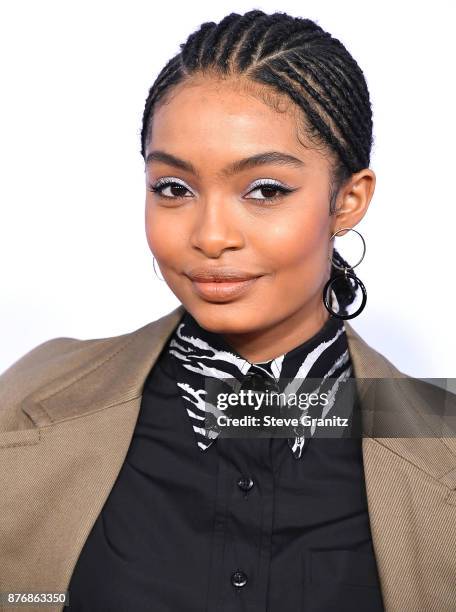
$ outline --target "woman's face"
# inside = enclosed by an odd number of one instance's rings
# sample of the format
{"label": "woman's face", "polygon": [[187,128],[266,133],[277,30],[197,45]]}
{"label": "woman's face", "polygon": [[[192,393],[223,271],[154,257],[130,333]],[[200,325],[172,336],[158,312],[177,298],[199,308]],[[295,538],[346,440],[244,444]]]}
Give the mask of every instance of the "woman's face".
{"label": "woman's face", "polygon": [[[150,139],[146,152],[146,230],[148,243],[170,288],[184,306],[204,328],[227,335],[233,343],[237,334],[250,334],[271,328],[287,333],[287,321],[307,321],[308,330],[316,332],[328,316],[322,301],[323,287],[330,274],[331,234],[339,228],[355,225],[365,213],[358,199],[351,200],[348,188],[347,212],[339,217],[329,216],[330,180],[330,159],[317,149],[303,147],[298,139],[296,118],[292,112],[279,112],[230,82],[220,82],[207,78],[175,88],[169,101],[156,109],[152,122]],[[196,282],[191,277],[199,272],[225,270],[235,275],[253,277],[250,281],[225,283]]]}

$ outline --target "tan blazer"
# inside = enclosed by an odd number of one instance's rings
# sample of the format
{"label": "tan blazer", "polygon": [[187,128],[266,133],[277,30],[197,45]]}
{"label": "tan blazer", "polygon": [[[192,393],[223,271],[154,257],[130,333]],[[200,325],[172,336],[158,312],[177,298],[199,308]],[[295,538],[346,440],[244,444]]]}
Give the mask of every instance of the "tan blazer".
{"label": "tan blazer", "polygon": [[[112,488],[126,456],[140,408],[143,383],[165,343],[185,313],[181,304],[170,313],[130,333],[109,338],[85,340],[56,338],[35,347],[0,376],[0,592],[65,591],[84,543]],[[370,523],[386,612],[456,612],[456,446],[454,437],[387,438],[363,437],[362,446]],[[367,406],[370,390],[364,379],[388,378],[393,381],[380,400],[409,418],[410,413],[427,412],[426,400],[406,386],[411,380],[371,347],[345,322],[349,348],[362,408]],[[64,609],[59,605],[25,608],[39,611]]]}

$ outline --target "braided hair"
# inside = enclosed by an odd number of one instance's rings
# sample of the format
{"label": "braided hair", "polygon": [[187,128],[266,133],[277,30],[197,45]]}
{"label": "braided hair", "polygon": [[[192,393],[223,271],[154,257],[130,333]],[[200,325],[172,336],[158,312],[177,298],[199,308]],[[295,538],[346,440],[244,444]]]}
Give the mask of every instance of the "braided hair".
{"label": "braided hair", "polygon": [[[218,22],[205,22],[180,45],[180,52],[170,59],[159,74],[149,91],[143,114],[141,136],[141,155],[145,158],[154,109],[174,87],[192,75],[213,73],[221,77],[234,77],[265,86],[265,102],[271,103],[273,91],[289,97],[301,110],[302,125],[313,144],[326,146],[332,154],[329,213],[334,215],[337,195],[342,184],[354,173],[369,166],[373,135],[372,112],[367,84],[361,69],[342,43],[310,19],[295,18],[283,12],[268,14],[255,8],[243,14],[231,13]],[[347,307],[356,299],[356,284],[350,280],[342,284],[337,296],[340,312],[347,313]],[[333,259],[339,266],[350,266],[334,248]],[[333,264],[330,277],[339,275],[340,271]]]}

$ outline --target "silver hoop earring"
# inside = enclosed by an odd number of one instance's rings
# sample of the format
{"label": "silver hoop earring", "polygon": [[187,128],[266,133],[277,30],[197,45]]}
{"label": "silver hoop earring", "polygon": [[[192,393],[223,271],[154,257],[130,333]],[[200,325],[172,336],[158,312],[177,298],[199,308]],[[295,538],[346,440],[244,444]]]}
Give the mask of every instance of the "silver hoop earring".
{"label": "silver hoop earring", "polygon": [[[332,266],[344,272],[331,278],[330,278],[325,285],[323,292],[323,301],[326,308],[333,316],[342,319],[351,319],[359,315],[365,307],[367,299],[367,292],[365,286],[352,270],[361,263],[365,255],[366,247],[364,239],[360,233],[352,228],[341,228],[331,236],[330,241],[341,232],[345,230],[350,230],[356,232],[361,238],[363,245],[363,252],[359,261],[354,266],[339,266],[332,258],[328,258]],[[335,283],[341,280],[349,284],[351,280],[356,283],[357,287],[361,289],[362,295],[362,301],[359,308],[353,314],[341,314],[332,310],[332,293],[334,293],[337,302],[337,296],[332,288]]]}
{"label": "silver hoop earring", "polygon": [[165,280],[164,278],[160,278],[157,273],[155,267],[155,260],[156,262],[154,255],[153,258],[153,266],[155,274],[159,280],[163,281]]}

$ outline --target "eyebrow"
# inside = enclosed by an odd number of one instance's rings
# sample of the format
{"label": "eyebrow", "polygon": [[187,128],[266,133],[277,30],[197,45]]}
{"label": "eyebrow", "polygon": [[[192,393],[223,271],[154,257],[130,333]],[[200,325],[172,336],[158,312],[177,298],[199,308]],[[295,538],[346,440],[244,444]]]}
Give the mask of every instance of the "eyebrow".
{"label": "eyebrow", "polygon": [[[277,151],[268,151],[244,158],[231,163],[226,166],[220,171],[219,175],[223,177],[228,177],[244,170],[268,164],[301,168],[305,165],[303,161],[291,155]],[[162,162],[193,174],[199,176],[197,169],[191,163],[164,151],[158,150],[153,150],[147,155],[146,164],[147,165],[154,161]]]}

